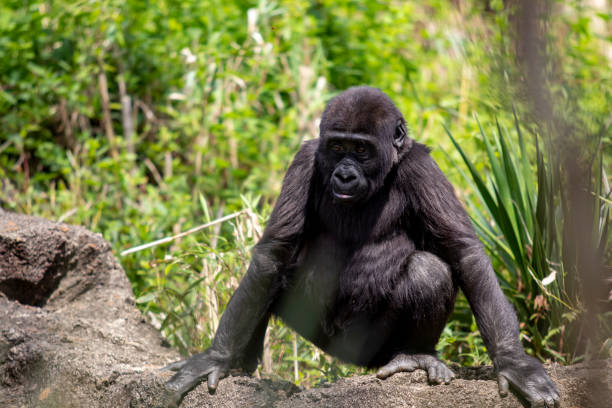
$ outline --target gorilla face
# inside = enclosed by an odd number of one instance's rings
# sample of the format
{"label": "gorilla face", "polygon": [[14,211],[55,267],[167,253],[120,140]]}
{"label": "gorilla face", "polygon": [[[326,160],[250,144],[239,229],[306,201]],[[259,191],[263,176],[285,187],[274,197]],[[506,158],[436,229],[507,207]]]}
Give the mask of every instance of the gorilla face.
{"label": "gorilla face", "polygon": [[399,111],[388,97],[378,89],[366,87],[351,88],[335,97],[328,104],[321,119],[319,148],[317,154],[317,166],[321,172],[328,191],[333,197],[335,203],[349,205],[365,201],[381,188],[388,173],[399,161],[408,148],[404,119]]}
{"label": "gorilla face", "polygon": [[367,198],[373,193],[373,187],[370,176],[371,170],[375,171],[378,154],[376,146],[368,135],[352,134],[340,132],[330,132],[327,136],[324,150],[327,162],[333,165],[330,182],[331,190],[335,201],[347,204],[358,202]]}

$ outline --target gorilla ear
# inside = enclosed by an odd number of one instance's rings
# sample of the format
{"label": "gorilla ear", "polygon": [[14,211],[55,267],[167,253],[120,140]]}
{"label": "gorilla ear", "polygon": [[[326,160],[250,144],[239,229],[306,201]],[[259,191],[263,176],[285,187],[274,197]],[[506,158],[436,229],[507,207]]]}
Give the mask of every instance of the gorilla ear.
{"label": "gorilla ear", "polygon": [[405,125],[401,119],[397,122],[393,140],[393,145],[396,149],[400,149],[403,145],[406,138],[407,133]]}

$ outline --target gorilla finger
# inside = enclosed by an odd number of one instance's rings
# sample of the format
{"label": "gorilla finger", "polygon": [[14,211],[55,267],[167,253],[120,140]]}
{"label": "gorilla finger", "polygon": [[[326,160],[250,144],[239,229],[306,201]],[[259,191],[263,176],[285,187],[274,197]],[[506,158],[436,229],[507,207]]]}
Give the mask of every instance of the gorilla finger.
{"label": "gorilla finger", "polygon": [[498,381],[499,393],[501,397],[505,397],[508,395],[509,385],[508,381],[502,374],[498,375]]}
{"label": "gorilla finger", "polygon": [[450,384],[451,380],[455,377],[454,373],[449,369],[446,369],[444,380],[445,380],[444,383],[446,384]]}
{"label": "gorilla finger", "polygon": [[170,380],[165,383],[166,394],[168,401],[167,406],[178,406],[183,396],[192,389],[199,383],[202,376],[199,374],[195,374],[192,372],[182,370],[176,373]]}
{"label": "gorilla finger", "polygon": [[379,379],[384,379],[388,378],[391,374],[390,375],[390,371],[386,366],[382,368],[381,368],[377,371],[376,376]]}
{"label": "gorilla finger", "polygon": [[385,379],[393,375],[395,372],[393,369],[387,366],[383,367],[384,368],[379,369],[376,375],[377,378],[381,379]]}
{"label": "gorilla finger", "polygon": [[182,360],[169,364],[159,370],[161,371],[178,371],[182,368],[187,364],[188,359],[184,359],[186,360]]}
{"label": "gorilla finger", "polygon": [[446,371],[446,367],[442,365],[439,365],[437,368],[437,374],[436,372],[437,379],[437,383],[440,384],[444,383],[445,381]]}
{"label": "gorilla finger", "polygon": [[435,366],[434,366],[432,372],[433,370],[433,376],[431,375],[429,375],[429,372],[428,372],[429,382],[433,384],[440,384],[440,372],[439,367]]}
{"label": "gorilla finger", "polygon": [[445,367],[444,366],[440,366],[437,371],[438,383],[440,384],[444,383],[448,383],[447,376],[447,371]]}
{"label": "gorilla finger", "polygon": [[211,373],[208,374],[207,384],[208,386],[208,390],[210,394],[214,394],[218,385],[219,379],[219,371],[218,369],[214,369]]}
{"label": "gorilla finger", "polygon": [[412,362],[405,360],[398,362],[392,362],[380,368],[376,375],[380,379],[385,379],[391,376],[396,373],[403,372],[412,372],[416,368]]}
{"label": "gorilla finger", "polygon": [[379,369],[376,375],[378,379],[385,379],[391,376],[395,373],[399,371],[399,364],[398,364],[394,362],[391,362]]}
{"label": "gorilla finger", "polygon": [[547,400],[547,404],[552,408],[557,408],[560,406],[560,402],[559,400],[560,398],[558,393],[557,392],[553,392],[550,394],[552,394]]}
{"label": "gorilla finger", "polygon": [[437,382],[436,373],[436,369],[434,366],[430,366],[428,370],[428,378],[430,383],[435,383]]}

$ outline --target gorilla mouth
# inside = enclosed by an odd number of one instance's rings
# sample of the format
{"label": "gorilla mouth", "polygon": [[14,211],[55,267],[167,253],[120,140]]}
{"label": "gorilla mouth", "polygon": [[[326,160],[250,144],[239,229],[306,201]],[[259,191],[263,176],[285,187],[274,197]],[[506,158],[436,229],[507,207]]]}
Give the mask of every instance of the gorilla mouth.
{"label": "gorilla mouth", "polygon": [[345,194],[335,193],[334,191],[334,196],[337,198],[341,200],[349,200],[353,198],[355,196],[353,195]]}
{"label": "gorilla mouth", "polygon": [[358,195],[357,194],[339,193],[335,191],[332,191],[334,197],[336,201],[344,203],[350,203],[356,201]]}

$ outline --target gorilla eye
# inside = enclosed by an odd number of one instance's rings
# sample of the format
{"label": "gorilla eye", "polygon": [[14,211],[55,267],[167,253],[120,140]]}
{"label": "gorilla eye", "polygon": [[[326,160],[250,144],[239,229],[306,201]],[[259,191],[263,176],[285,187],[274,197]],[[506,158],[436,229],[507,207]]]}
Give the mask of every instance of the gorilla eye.
{"label": "gorilla eye", "polygon": [[366,148],[365,145],[361,144],[360,144],[356,146],[355,151],[358,153],[362,154],[366,152]]}
{"label": "gorilla eye", "polygon": [[335,152],[339,153],[343,152],[344,149],[343,148],[339,143],[334,143],[331,147],[331,149]]}

